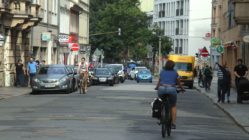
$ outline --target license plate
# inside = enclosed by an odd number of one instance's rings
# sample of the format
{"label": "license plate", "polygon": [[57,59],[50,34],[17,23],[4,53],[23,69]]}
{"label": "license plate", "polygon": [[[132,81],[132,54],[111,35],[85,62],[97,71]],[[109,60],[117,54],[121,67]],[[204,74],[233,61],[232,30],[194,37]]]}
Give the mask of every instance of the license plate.
{"label": "license plate", "polygon": [[102,82],[106,82],[106,78],[99,78],[99,81]]}
{"label": "license plate", "polygon": [[47,88],[51,88],[56,86],[53,84],[46,84],[45,87]]}

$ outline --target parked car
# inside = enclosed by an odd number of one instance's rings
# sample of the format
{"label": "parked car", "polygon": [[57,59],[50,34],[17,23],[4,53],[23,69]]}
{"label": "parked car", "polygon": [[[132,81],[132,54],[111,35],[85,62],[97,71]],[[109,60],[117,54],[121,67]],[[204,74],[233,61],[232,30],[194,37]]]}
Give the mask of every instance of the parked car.
{"label": "parked car", "polygon": [[65,65],[61,65],[58,64],[54,65],[49,65],[41,66],[38,72],[35,77],[34,76],[32,83],[33,81],[32,93],[36,93],[46,91],[62,91],[66,93],[70,93],[72,88],[72,81],[70,75],[73,74],[69,71],[68,70]]}
{"label": "parked car", "polygon": [[136,79],[137,83],[141,82],[142,81],[146,81],[152,83],[152,75],[150,71],[148,70],[142,69],[144,70],[140,70],[137,74],[137,78]]}
{"label": "parked car", "polygon": [[130,73],[130,78],[132,79],[136,79],[137,75],[137,73],[141,70],[147,70],[147,68],[143,66],[138,66],[134,68],[133,68]]}
{"label": "parked car", "polygon": [[105,67],[107,68],[111,68],[109,67],[115,68],[113,69],[117,72],[115,73],[119,76],[119,80],[122,84],[124,82],[126,78],[124,77],[126,77],[124,71],[124,65],[122,64],[106,64]]}
{"label": "parked car", "polygon": [[92,80],[93,84],[98,84],[103,83],[110,84],[108,85],[113,86],[115,82],[114,80],[114,76],[108,68],[96,68],[95,70],[94,68],[93,81]]}
{"label": "parked car", "polygon": [[120,80],[119,81],[119,77],[117,73],[118,72],[116,72],[114,67],[108,67],[108,68],[111,72],[114,77],[115,84],[119,84]]}

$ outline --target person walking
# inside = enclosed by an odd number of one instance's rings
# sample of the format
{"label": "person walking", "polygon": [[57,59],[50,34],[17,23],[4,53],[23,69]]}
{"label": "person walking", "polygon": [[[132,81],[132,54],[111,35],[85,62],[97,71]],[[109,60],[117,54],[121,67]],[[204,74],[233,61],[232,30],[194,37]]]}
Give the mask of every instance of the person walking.
{"label": "person walking", "polygon": [[177,94],[176,85],[180,85],[179,86],[183,92],[184,90],[184,89],[180,83],[180,78],[177,72],[177,71],[174,70],[174,66],[175,64],[173,61],[169,60],[168,60],[164,68],[160,73],[159,79],[157,85],[155,89],[158,90],[158,97],[162,98],[164,96],[162,95],[168,94],[169,96],[169,100],[171,108],[172,116],[172,129],[175,129],[176,127],[176,112]]}
{"label": "person walking", "polygon": [[241,93],[239,91],[239,81],[244,78],[246,78],[248,74],[248,70],[247,66],[243,64],[243,60],[242,59],[238,59],[237,62],[238,64],[234,67],[235,83],[237,91],[237,103],[242,103],[241,97]]}
{"label": "person walking", "polygon": [[23,63],[22,65],[22,61],[20,58],[15,65],[16,80],[16,86],[22,86],[22,88],[25,84],[24,82],[25,80],[25,71]]}
{"label": "person walking", "polygon": [[210,90],[210,88],[212,77],[212,72],[209,66],[207,64],[204,70],[204,82],[205,90],[208,91]]}
{"label": "person walking", "polygon": [[37,69],[37,65],[33,58],[31,56],[30,60],[27,65],[27,72],[29,76],[29,82],[31,88],[33,86],[32,81],[33,77],[36,75]]}

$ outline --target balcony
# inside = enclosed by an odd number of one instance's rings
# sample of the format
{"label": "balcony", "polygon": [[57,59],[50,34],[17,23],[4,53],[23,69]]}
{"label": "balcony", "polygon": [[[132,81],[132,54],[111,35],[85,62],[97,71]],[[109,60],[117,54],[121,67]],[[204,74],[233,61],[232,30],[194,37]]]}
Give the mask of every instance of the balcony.
{"label": "balcony", "polygon": [[249,22],[249,9],[248,11],[249,4],[249,0],[234,0],[233,5],[234,3],[234,19],[237,24],[248,24]]}

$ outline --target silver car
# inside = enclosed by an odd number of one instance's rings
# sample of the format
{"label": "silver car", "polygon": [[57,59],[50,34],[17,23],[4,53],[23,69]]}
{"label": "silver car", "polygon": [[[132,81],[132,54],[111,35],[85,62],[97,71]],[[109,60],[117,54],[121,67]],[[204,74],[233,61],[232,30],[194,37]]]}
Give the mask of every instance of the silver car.
{"label": "silver car", "polygon": [[47,65],[41,67],[36,75],[33,79],[32,82],[33,82],[32,93],[35,93],[49,91],[62,91],[66,93],[70,93],[73,84],[70,76],[72,73],[68,71],[68,70],[65,65]]}

